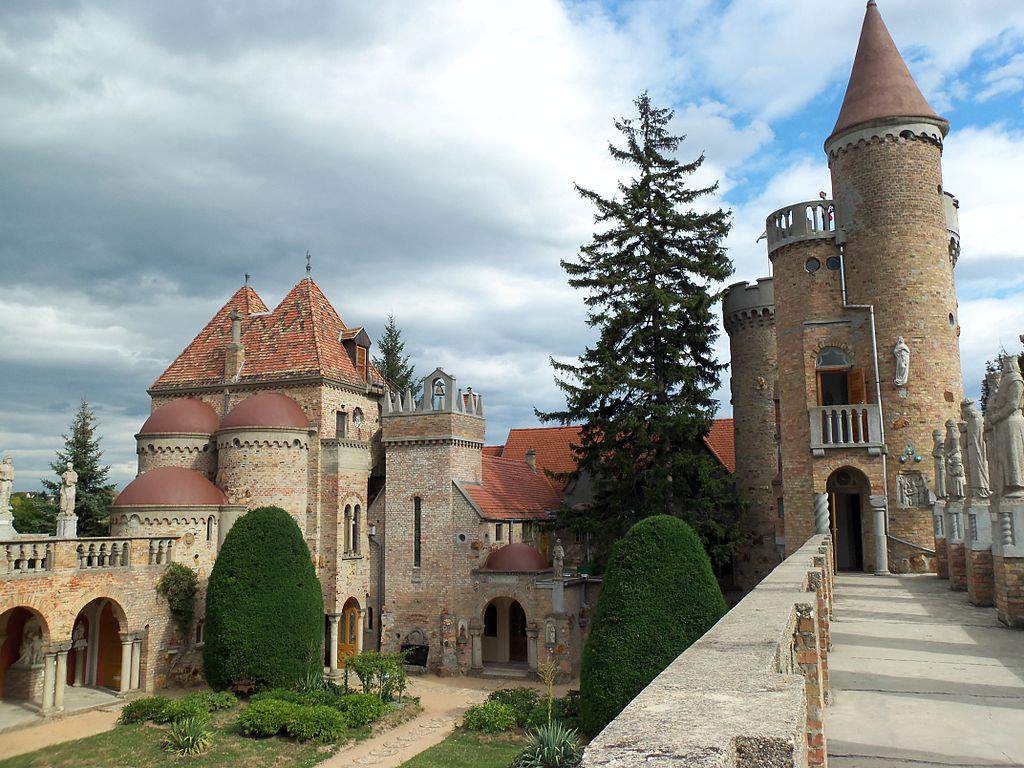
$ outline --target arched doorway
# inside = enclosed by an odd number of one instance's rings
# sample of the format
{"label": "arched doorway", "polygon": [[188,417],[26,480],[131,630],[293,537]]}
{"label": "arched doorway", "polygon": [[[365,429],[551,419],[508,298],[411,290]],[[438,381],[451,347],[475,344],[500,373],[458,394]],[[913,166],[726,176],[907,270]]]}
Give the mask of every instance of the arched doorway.
{"label": "arched doorway", "polygon": [[484,664],[526,664],[528,659],[527,619],[524,609],[517,600],[507,597],[499,597],[490,601],[485,607],[483,615],[482,652],[482,660]]}
{"label": "arched doorway", "polygon": [[833,539],[837,570],[845,571],[864,571],[864,556],[865,523],[870,519],[867,505],[870,492],[870,485],[865,475],[859,470],[849,467],[845,467],[835,470],[827,481],[830,515],[830,528]]}
{"label": "arched doorway", "polygon": [[72,648],[68,655],[67,684],[76,687],[87,687],[105,689],[121,693],[141,686],[141,638],[122,641],[122,633],[126,631],[126,619],[122,607],[110,598],[97,598],[85,605],[76,616],[72,632]]}
{"label": "arched doorway", "polygon": [[343,608],[339,630],[339,658],[343,659],[348,656],[356,655],[362,650],[361,635],[362,631],[360,617],[360,607],[358,601],[354,598],[349,598]]}
{"label": "arched doorway", "polygon": [[0,614],[0,699],[42,705],[40,694],[44,672],[45,650],[50,642],[49,629],[44,618],[36,610],[25,607],[14,607]]}

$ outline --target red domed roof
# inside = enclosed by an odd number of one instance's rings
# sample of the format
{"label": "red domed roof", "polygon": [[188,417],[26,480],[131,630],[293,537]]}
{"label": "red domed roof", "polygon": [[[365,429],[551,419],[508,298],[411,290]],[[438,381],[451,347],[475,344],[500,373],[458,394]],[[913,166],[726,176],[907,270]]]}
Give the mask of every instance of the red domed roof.
{"label": "red domed roof", "polygon": [[144,423],[138,434],[143,435],[178,433],[212,435],[218,427],[219,417],[211,406],[202,401],[188,398],[173,400],[157,408]]}
{"label": "red domed roof", "polygon": [[542,554],[536,549],[528,544],[522,543],[512,543],[491,552],[488,556],[484,566],[485,570],[508,572],[529,572],[547,570],[550,566]]}
{"label": "red domed roof", "polygon": [[309,421],[299,405],[291,398],[285,395],[276,393],[260,393],[251,396],[234,407],[220,423],[220,429],[247,427],[268,428],[285,428],[308,429]]}
{"label": "red domed roof", "polygon": [[166,506],[190,506],[221,505],[228,504],[224,492],[197,471],[181,467],[159,467],[146,472],[135,479],[116,497],[112,507],[161,505]]}

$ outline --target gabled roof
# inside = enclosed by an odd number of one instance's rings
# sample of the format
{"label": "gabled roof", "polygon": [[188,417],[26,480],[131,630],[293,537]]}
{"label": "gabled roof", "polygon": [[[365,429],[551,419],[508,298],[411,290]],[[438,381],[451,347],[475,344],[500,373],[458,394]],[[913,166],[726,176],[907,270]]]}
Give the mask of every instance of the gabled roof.
{"label": "gabled roof", "polygon": [[244,361],[238,382],[274,381],[299,376],[322,376],[357,384],[362,383],[341,339],[349,330],[317,284],[309,277],[297,284],[271,313],[252,287],[244,286],[215,314],[213,318],[156,381],[151,388],[159,389],[212,384],[223,381],[225,351],[231,337],[230,311],[237,309],[242,315],[242,342],[244,349]]}
{"label": "gabled roof", "polygon": [[727,419],[715,419],[708,434],[705,438],[705,443],[713,454],[727,471],[733,474],[736,470],[736,463],[734,429],[734,421],[731,417]]}
{"label": "gabled roof", "polygon": [[868,4],[852,71],[842,107],[832,134],[833,136],[858,125],[888,118],[919,118],[948,126],[947,122],[937,114],[927,102],[916,84],[884,23],[875,1],[871,0]]}
{"label": "gabled roof", "polygon": [[534,471],[524,462],[485,455],[482,458],[482,483],[464,483],[459,486],[487,520],[515,520],[546,519],[561,505],[562,491],[539,470]]}

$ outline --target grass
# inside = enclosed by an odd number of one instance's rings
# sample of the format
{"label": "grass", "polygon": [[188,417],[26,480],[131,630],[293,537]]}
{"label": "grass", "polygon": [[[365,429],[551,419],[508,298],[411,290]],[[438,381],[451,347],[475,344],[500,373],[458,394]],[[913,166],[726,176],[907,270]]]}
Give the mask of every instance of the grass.
{"label": "grass", "polygon": [[[178,757],[161,749],[161,738],[168,728],[148,723],[116,726],[113,730],[93,736],[52,746],[33,752],[0,761],[0,768],[158,768],[233,768],[271,765],[275,768],[311,768],[333,754],[345,741],[334,744],[301,743],[284,737],[256,739],[243,736],[238,732],[235,722],[244,705],[216,713],[211,718],[211,729],[214,733],[210,751],[195,757]],[[420,711],[416,704],[391,713],[376,725],[389,728]],[[351,731],[348,737],[358,740],[366,738],[372,733],[370,727]]]}
{"label": "grass", "polygon": [[522,733],[503,734],[490,736],[457,730],[442,741],[403,764],[400,768],[507,768],[513,759],[526,744],[526,738]]}

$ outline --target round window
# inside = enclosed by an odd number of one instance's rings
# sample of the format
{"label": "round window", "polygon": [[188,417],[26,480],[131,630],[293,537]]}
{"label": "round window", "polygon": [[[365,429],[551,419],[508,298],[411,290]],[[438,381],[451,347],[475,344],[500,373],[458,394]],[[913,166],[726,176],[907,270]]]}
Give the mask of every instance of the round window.
{"label": "round window", "polygon": [[821,268],[821,262],[816,258],[812,257],[805,262],[805,269],[808,273],[813,274]]}
{"label": "round window", "polygon": [[826,265],[829,270],[836,271],[840,269],[840,260],[838,256],[831,256],[826,261]]}

